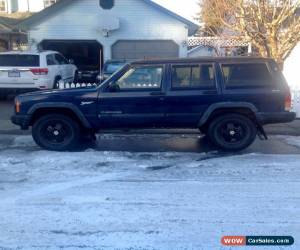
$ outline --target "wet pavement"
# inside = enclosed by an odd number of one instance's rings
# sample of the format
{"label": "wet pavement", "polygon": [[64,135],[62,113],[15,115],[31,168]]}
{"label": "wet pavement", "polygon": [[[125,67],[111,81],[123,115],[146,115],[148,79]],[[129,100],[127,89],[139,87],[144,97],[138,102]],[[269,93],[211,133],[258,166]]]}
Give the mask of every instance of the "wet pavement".
{"label": "wet pavement", "polygon": [[[210,153],[214,156],[240,154],[258,153],[267,154],[300,154],[300,147],[292,145],[289,141],[289,138],[296,138],[298,137],[282,136],[270,136],[269,140],[263,141],[257,139],[254,144],[247,149],[238,153],[227,153],[220,151],[213,145],[209,141],[205,136],[190,134],[164,134],[166,135],[152,134],[102,134],[97,136],[97,140],[95,144],[88,144],[82,145],[77,151],[83,151],[88,149],[92,149],[99,152],[104,151],[119,152],[117,151],[136,152],[165,152]],[[40,151],[40,148],[35,144],[30,135],[0,135],[0,151],[3,150],[12,148],[25,150],[30,152],[35,151]]]}

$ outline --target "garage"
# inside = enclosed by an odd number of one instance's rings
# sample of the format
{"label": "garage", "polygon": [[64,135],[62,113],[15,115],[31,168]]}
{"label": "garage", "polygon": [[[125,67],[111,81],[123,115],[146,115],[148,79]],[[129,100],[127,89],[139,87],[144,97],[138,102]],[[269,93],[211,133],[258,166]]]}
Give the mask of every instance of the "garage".
{"label": "garage", "polygon": [[99,72],[102,67],[103,63],[103,49],[101,44],[94,40],[43,40],[40,44],[41,48],[45,50],[52,50],[57,51],[61,53],[68,59],[72,59],[79,70],[79,78],[84,81],[95,81],[96,77],[99,73]]}
{"label": "garage", "polygon": [[163,58],[173,58],[179,56],[179,46],[174,41],[170,40],[118,40],[112,47],[112,59],[122,59],[131,60],[142,59]]}

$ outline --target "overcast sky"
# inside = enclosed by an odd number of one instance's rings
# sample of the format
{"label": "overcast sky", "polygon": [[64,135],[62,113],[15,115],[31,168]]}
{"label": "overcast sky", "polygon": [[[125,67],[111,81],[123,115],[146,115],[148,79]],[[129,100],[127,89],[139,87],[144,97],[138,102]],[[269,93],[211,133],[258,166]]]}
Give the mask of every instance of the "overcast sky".
{"label": "overcast sky", "polygon": [[199,0],[152,0],[154,1],[165,7],[166,7],[174,12],[175,12],[193,21],[195,21],[193,19],[196,15],[197,12],[199,12],[199,8],[197,2],[198,4]]}

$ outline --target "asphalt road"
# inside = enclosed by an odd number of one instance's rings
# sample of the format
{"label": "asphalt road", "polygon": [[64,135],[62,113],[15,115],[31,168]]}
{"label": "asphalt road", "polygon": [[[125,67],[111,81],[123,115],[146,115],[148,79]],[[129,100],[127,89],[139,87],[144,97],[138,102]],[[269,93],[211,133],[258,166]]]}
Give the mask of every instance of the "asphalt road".
{"label": "asphalt road", "polygon": [[[286,136],[270,136],[269,140],[263,141],[257,139],[253,145],[244,151],[237,153],[227,153],[219,151],[218,149],[209,142],[205,136],[190,134],[120,134],[102,134],[97,136],[97,143],[92,145],[90,144],[82,145],[77,151],[84,151],[88,149],[92,149],[99,152],[118,152],[123,151],[136,153],[145,152],[167,152],[190,153],[208,153],[212,158],[221,156],[253,153],[272,154],[300,154],[300,147],[291,145],[288,140],[298,137]],[[25,150],[29,152],[39,151],[41,150],[33,141],[30,135],[0,135],[0,151],[12,148],[13,149],[18,149]]]}

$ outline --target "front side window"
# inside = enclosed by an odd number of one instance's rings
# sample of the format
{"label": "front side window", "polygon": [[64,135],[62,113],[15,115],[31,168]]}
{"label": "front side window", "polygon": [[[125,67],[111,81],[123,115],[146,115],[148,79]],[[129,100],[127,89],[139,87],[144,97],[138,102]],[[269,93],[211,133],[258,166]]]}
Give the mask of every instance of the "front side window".
{"label": "front side window", "polygon": [[222,67],[223,76],[225,81],[226,88],[243,87],[261,87],[271,85],[272,83],[271,75],[267,66],[265,63],[244,63],[240,64],[223,64]]}
{"label": "front side window", "polygon": [[100,0],[100,6],[104,9],[112,9],[114,5],[114,0]]}
{"label": "front side window", "polygon": [[58,1],[59,0],[44,0],[44,7],[46,8],[52,5]]}
{"label": "front side window", "polygon": [[69,64],[68,63],[68,62],[63,56],[59,54],[55,54],[55,58],[57,62],[61,65]]}
{"label": "front side window", "polygon": [[0,0],[0,12],[6,12],[7,11],[6,4],[6,0]]}
{"label": "front side window", "polygon": [[215,86],[215,78],[214,69],[213,65],[177,65],[172,67],[172,88],[175,89],[198,88],[210,88]]}
{"label": "front side window", "polygon": [[116,83],[120,89],[121,90],[147,89],[159,89],[161,88],[163,72],[163,67],[161,66],[147,66],[145,67],[138,67],[132,68],[125,73]]}

